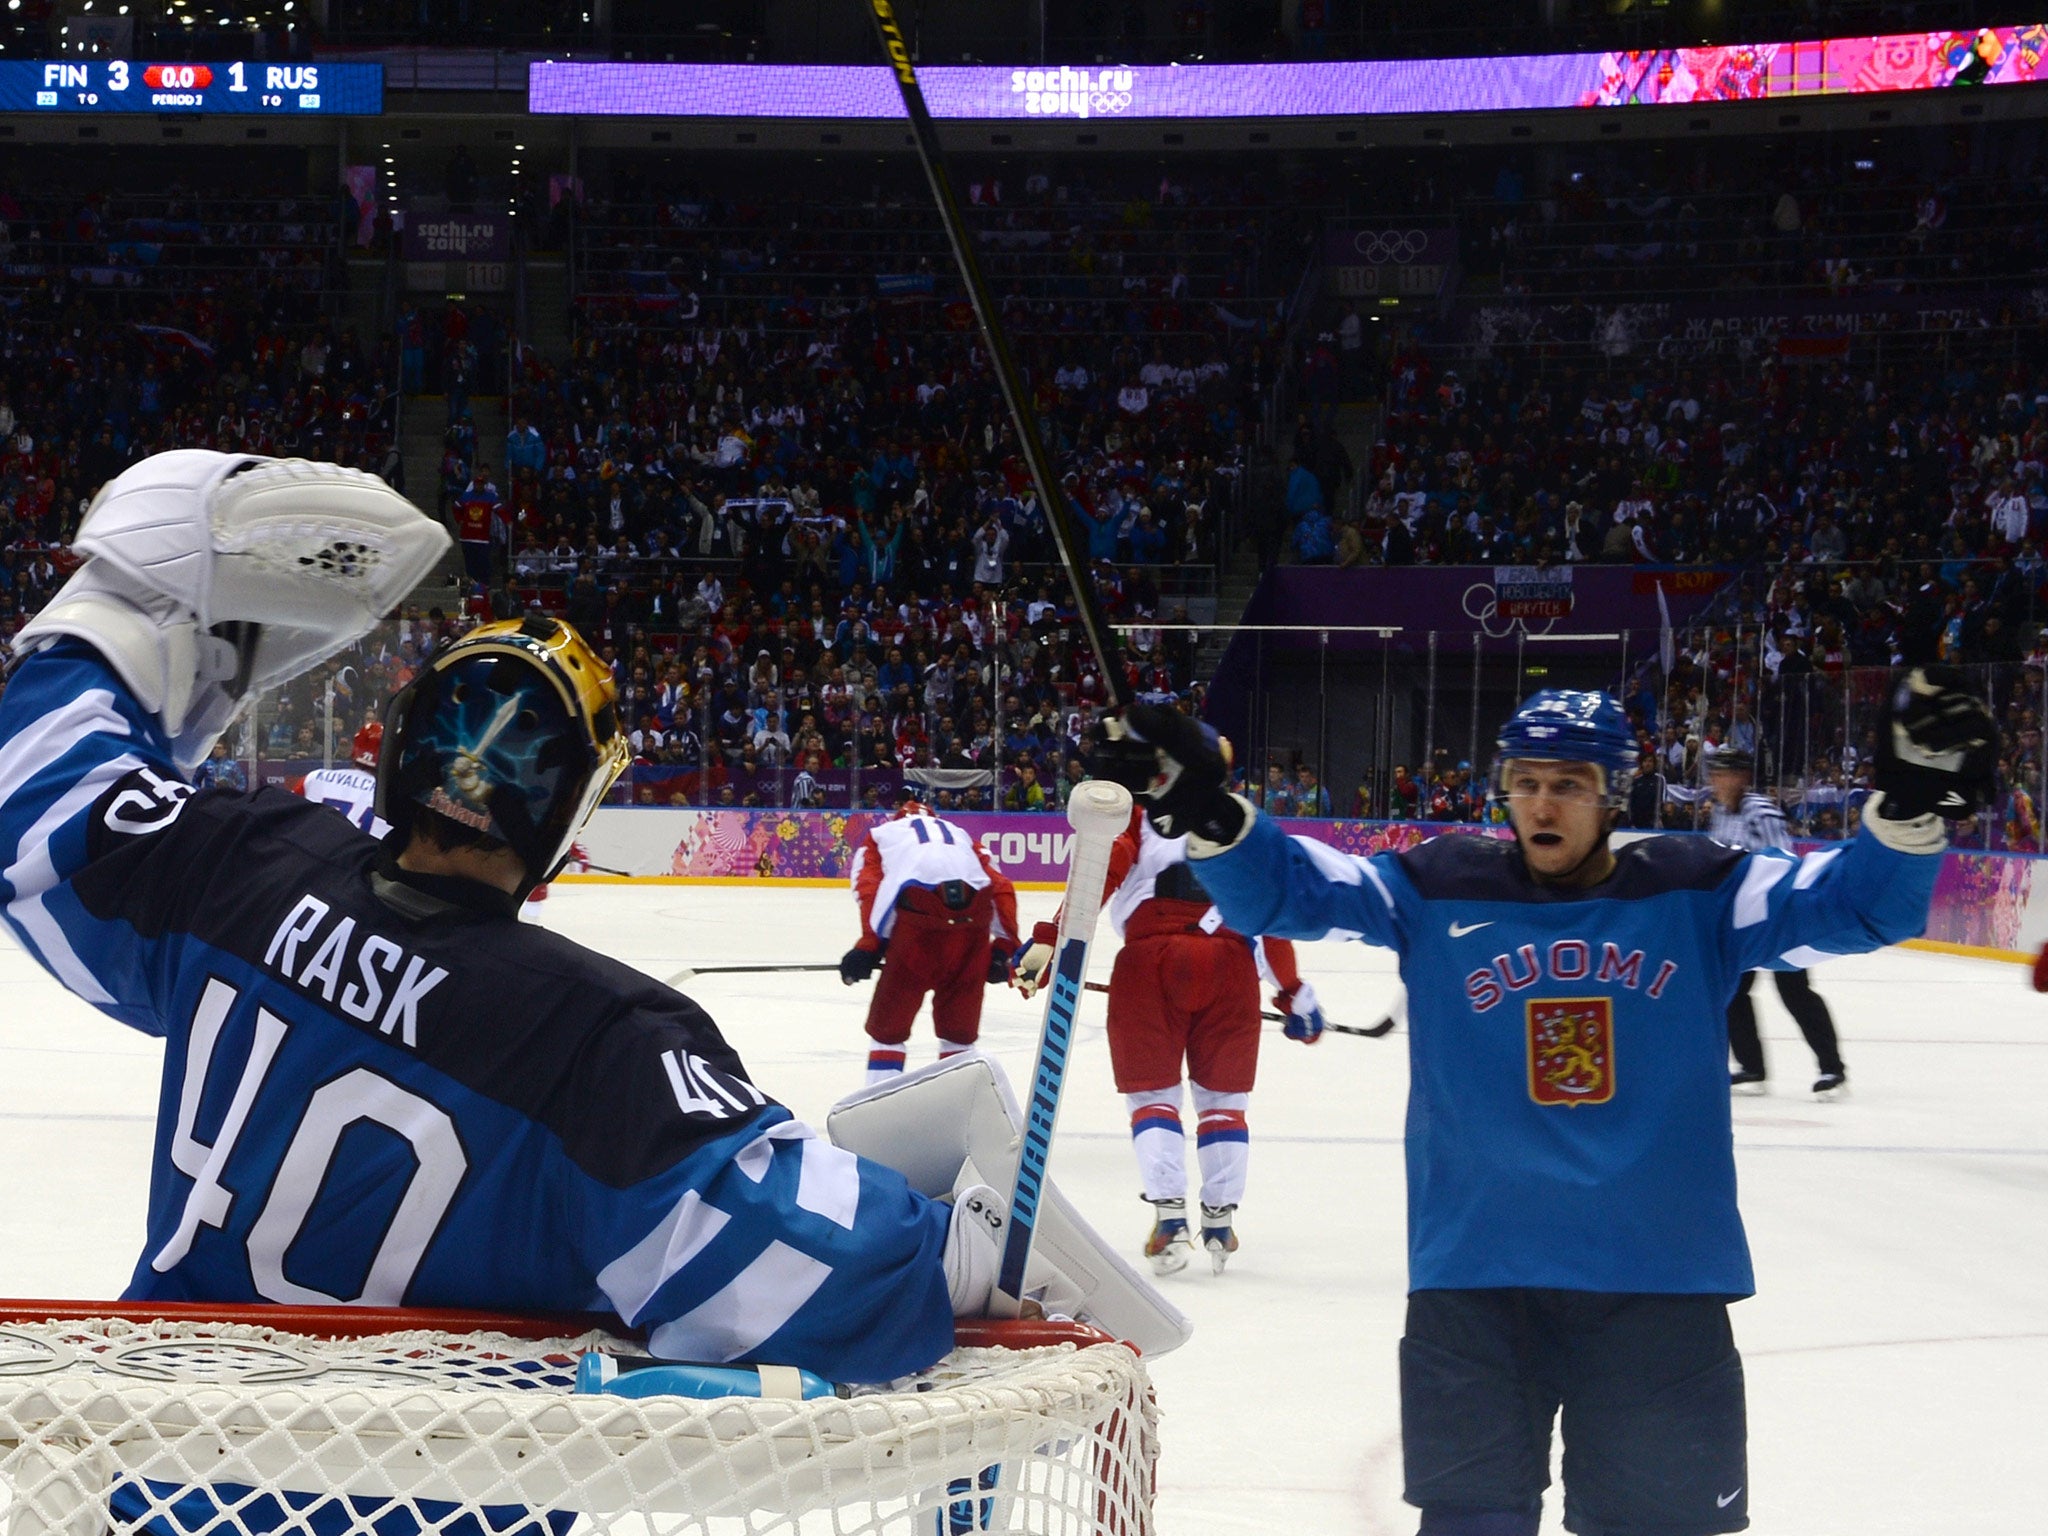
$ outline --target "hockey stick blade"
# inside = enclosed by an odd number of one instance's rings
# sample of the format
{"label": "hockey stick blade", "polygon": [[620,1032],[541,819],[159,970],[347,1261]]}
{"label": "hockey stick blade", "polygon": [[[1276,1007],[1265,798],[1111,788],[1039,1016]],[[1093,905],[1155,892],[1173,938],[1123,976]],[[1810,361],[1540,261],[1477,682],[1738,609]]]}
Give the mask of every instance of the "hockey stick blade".
{"label": "hockey stick blade", "polygon": [[711,965],[696,967],[685,967],[664,979],[665,986],[678,987],[695,977],[728,974],[761,974],[838,972],[839,962],[801,963]]}
{"label": "hockey stick blade", "polygon": [[1374,1026],[1353,1026],[1326,1022],[1325,1028],[1329,1031],[1342,1034],[1374,1038],[1381,1038],[1392,1032],[1395,1027],[1395,1019],[1389,1015]]}
{"label": "hockey stick blade", "polygon": [[1129,824],[1132,803],[1129,791],[1105,780],[1087,780],[1076,788],[1066,812],[1075,837],[1046,1007],[1011,1193],[1009,1218],[992,1313],[1012,1317],[1020,1315],[1026,1274],[1076,1019],[1085,984],[1087,959],[1100,909],[1112,845]]}
{"label": "hockey stick blade", "polygon": [[[1325,1029],[1332,1032],[1370,1038],[1382,1038],[1395,1028],[1395,1022],[1391,1016],[1372,1026],[1353,1026],[1326,1022]],[[1085,985],[1085,990],[1104,993],[1111,991],[1109,984],[1089,980]],[[1273,1010],[1262,1009],[1259,1016],[1266,1021],[1282,1021],[1285,1016]]]}

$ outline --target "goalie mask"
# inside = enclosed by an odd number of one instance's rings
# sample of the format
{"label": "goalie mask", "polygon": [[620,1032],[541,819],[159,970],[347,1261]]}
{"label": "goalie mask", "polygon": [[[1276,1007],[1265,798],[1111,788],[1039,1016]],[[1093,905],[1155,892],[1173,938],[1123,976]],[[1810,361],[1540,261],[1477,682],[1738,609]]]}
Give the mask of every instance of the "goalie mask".
{"label": "goalie mask", "polygon": [[614,685],[608,668],[570,626],[551,619],[533,617],[483,625],[437,654],[389,706],[378,770],[377,811],[405,839],[416,807],[423,807],[459,826],[513,848],[527,868],[521,895],[552,878],[567,860],[574,837],[627,765],[630,754],[617,725]]}

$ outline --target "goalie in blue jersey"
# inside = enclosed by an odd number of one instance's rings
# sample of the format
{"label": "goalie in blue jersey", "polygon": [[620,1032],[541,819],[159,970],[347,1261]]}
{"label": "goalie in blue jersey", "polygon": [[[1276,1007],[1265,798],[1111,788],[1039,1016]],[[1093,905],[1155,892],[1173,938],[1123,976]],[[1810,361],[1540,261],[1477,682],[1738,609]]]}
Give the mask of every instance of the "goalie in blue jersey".
{"label": "goalie in blue jersey", "polygon": [[1802,858],[1671,836],[1611,847],[1638,751],[1619,704],[1604,693],[1547,691],[1530,698],[1499,733],[1494,794],[1505,801],[1515,840],[1446,835],[1405,852],[1357,859],[1283,832],[1226,787],[1227,750],[1212,733],[1169,708],[1134,705],[1113,755],[1162,833],[1182,835],[1227,926],[1300,940],[1351,937],[1396,949],[1410,997],[1411,1083],[1407,1125],[1410,1299],[1400,1356],[1406,1499],[1420,1507],[1423,1536],[1536,1536],[1554,1419],[1562,1412],[1565,1526],[1586,1536],[1706,1536],[1748,1526],[1744,1389],[1726,1306],[1754,1289],[1737,1203],[1724,1018],[1738,979],[1752,968],[1792,968],[1893,943],[1923,930],[1950,818],[1965,816],[1992,793],[1997,728],[1953,673],[1909,672],[1891,697],[1873,796],[1854,841]]}
{"label": "goalie in blue jersey", "polygon": [[797,1364],[839,1381],[887,1381],[930,1366],[951,1348],[954,1315],[984,1311],[995,1276],[1004,1202],[981,1188],[948,1205],[916,1195],[895,1172],[827,1144],[767,1096],[695,1003],[627,966],[516,920],[520,901],[566,860],[575,833],[627,763],[608,669],[570,627],[542,618],[485,625],[435,655],[390,707],[377,768],[377,812],[395,831],[380,843],[332,811],[279,789],[194,791],[189,778],[244,701],[364,634],[442,557],[448,535],[374,477],[328,465],[185,450],[146,459],[105,486],[79,532],[83,566],[21,634],[0,717],[0,902],[15,936],[73,992],[167,1044],[145,1248],[127,1292],[130,1298],[616,1312],[669,1359]]}

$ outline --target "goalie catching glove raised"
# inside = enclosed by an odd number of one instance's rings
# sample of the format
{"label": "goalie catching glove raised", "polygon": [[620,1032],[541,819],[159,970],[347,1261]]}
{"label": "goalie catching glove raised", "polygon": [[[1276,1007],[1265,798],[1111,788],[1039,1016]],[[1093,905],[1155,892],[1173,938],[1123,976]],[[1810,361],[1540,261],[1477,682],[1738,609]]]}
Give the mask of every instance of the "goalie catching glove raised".
{"label": "goalie catching glove raised", "polygon": [[204,760],[245,699],[291,678],[365,634],[423,579],[452,545],[448,532],[374,475],[330,464],[201,450],[176,450],[149,457],[106,483],[89,508],[73,546],[86,561],[15,640],[22,656],[71,636],[94,646],[160,723],[180,768],[190,773]]}

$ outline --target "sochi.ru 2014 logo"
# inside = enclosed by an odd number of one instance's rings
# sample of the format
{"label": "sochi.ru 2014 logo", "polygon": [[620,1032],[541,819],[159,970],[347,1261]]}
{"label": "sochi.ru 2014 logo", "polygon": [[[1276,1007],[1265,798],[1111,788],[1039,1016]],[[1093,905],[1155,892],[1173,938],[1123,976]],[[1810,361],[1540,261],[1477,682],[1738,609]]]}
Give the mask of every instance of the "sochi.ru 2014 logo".
{"label": "sochi.ru 2014 logo", "polygon": [[1124,113],[1132,104],[1134,71],[1129,67],[1107,67],[1097,70],[1079,69],[1064,66],[1042,70],[1014,70],[1011,74],[1011,92],[1022,97],[1026,115],[1060,115],[1086,118]]}

